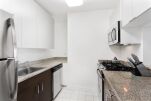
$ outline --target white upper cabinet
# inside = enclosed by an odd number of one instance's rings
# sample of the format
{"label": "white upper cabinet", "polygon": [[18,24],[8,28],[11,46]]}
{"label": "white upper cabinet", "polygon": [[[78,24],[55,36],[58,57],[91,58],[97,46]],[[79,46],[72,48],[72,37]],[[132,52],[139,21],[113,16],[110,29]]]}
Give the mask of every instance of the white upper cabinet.
{"label": "white upper cabinet", "polygon": [[129,24],[129,22],[133,17],[133,0],[121,0],[121,4],[120,2],[121,6],[120,4],[121,8],[120,6],[121,10],[121,14],[122,26],[125,26],[128,22]]}
{"label": "white upper cabinet", "polygon": [[133,16],[136,17],[140,15],[144,12],[150,8],[151,8],[151,0],[133,0]]}
{"label": "white upper cabinet", "polygon": [[35,2],[35,0],[0,0],[0,8],[4,10],[13,14],[14,15],[15,27],[16,36],[17,42],[17,48],[37,48],[48,49],[52,49],[53,47],[54,42],[54,38],[53,25],[54,27],[53,19],[52,15],[47,12],[49,11],[44,10],[40,5]]}
{"label": "white upper cabinet", "polygon": [[22,35],[21,39],[21,43],[22,43],[20,48],[37,48],[38,46],[37,41],[38,43],[37,37],[38,39],[38,34],[37,25],[35,19],[27,16],[24,16],[22,20],[23,24],[22,25],[22,33],[21,37]]}
{"label": "white upper cabinet", "polygon": [[[47,49],[51,49],[53,48],[54,38],[53,25],[54,27],[53,19],[51,15],[49,15],[49,13],[43,9],[37,4],[34,1],[30,0],[24,0],[20,1],[19,7],[22,6],[22,8],[18,8],[17,9],[18,5],[15,6],[14,11],[14,16],[16,28],[17,38],[17,47],[20,48],[36,48]],[[19,1],[20,0],[16,1],[18,3]]]}
{"label": "white upper cabinet", "polygon": [[38,16],[37,18],[37,38],[38,42],[37,40],[38,47],[36,48],[50,49],[54,48],[53,47],[53,37],[54,39],[53,32],[53,23],[50,19],[49,21],[50,17],[49,19],[45,18],[44,17],[42,22]]}
{"label": "white upper cabinet", "polygon": [[151,0],[120,0],[121,17],[122,23],[122,27],[126,27],[131,25],[127,25],[131,22],[133,22],[133,20],[134,20],[139,16],[149,9],[150,7],[151,9]]}

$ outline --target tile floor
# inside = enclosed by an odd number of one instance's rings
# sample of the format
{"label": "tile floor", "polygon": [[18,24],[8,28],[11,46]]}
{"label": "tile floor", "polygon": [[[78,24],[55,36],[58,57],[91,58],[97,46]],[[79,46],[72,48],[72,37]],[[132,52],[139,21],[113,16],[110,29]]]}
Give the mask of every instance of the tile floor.
{"label": "tile floor", "polygon": [[64,88],[63,89],[56,99],[54,100],[57,101],[98,101],[98,97],[97,97],[95,93],[94,95],[91,91],[84,89],[74,89],[66,87]]}

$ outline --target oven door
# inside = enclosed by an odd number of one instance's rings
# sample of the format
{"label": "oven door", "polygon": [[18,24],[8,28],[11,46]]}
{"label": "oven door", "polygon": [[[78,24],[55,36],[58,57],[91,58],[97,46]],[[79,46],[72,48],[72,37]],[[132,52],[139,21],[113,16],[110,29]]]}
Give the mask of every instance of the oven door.
{"label": "oven door", "polygon": [[113,45],[114,44],[119,43],[119,37],[118,28],[114,27],[110,33],[108,35],[108,41],[109,45]]}
{"label": "oven door", "polygon": [[112,41],[108,43],[110,44],[109,45],[119,44],[121,40],[120,30],[121,32],[120,27],[120,21],[117,21],[112,28],[111,32],[108,34],[108,41]]}
{"label": "oven door", "polygon": [[113,28],[111,33],[112,39],[112,43],[115,44],[119,42],[119,37],[118,28]]}
{"label": "oven door", "polygon": [[104,79],[103,72],[101,70],[97,69],[98,81],[98,91],[99,101],[104,101]]}

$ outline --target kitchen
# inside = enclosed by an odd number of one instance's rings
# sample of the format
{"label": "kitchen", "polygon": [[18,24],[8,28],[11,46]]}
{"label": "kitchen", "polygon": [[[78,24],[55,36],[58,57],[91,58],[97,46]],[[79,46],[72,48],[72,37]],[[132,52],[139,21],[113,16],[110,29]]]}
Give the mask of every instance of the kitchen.
{"label": "kitchen", "polygon": [[[150,58],[151,53],[150,50],[150,40],[151,2],[142,0],[4,0],[0,0],[0,35],[1,45],[0,62],[1,66],[0,79],[1,80],[0,87],[0,101],[53,101],[51,100],[58,101],[151,101],[150,94],[150,77],[142,77],[145,76],[150,76],[150,70],[151,65]],[[139,72],[139,75],[134,73]],[[103,65],[110,65],[108,66],[101,66]]]}

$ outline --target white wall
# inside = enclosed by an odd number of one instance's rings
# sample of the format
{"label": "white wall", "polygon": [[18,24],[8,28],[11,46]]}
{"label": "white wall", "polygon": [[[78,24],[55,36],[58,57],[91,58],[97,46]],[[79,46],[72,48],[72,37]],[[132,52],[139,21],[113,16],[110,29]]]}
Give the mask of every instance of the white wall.
{"label": "white wall", "polygon": [[109,10],[104,10],[100,11],[96,11],[86,12],[74,13],[68,14],[68,62],[67,66],[64,71],[64,84],[68,85],[69,86],[82,87],[89,88],[95,90],[97,89],[97,73],[96,75],[97,63],[98,59],[111,59],[115,56],[120,57],[120,48],[114,46],[110,47],[108,45],[108,40],[107,31],[109,27],[109,16],[112,12]]}
{"label": "white wall", "polygon": [[131,45],[125,46],[121,46],[121,60],[128,61],[127,58],[132,56],[130,55],[133,53],[137,55],[142,62],[143,60],[143,51],[142,47],[143,49],[142,45],[143,44],[139,45]]}
{"label": "white wall", "polygon": [[[47,32],[46,30],[50,31],[50,34],[52,34],[52,37],[50,37],[50,40],[53,40],[53,35],[52,30],[50,30],[52,26],[49,27],[47,23],[48,21],[52,21],[53,20],[51,16],[36,3],[32,0],[0,0],[0,9],[6,10],[7,11],[13,14],[14,14],[15,20],[16,29],[17,37],[17,41],[18,47],[23,47],[21,46],[25,43],[21,43],[23,42],[21,41],[28,38],[24,38],[27,36],[21,36],[22,34],[20,33],[27,33],[29,38],[30,35],[31,35],[31,37],[38,33],[39,32]],[[46,50],[38,49],[18,49],[18,57],[19,61],[23,62],[26,61],[32,60],[36,60],[41,58],[50,57],[51,51],[47,50],[47,53]],[[38,23],[35,23],[36,18],[38,18],[41,25],[42,26],[48,26],[46,27],[37,28],[36,25]],[[25,40],[27,41],[23,41],[28,43],[28,41],[33,41],[31,40]],[[35,39],[37,38],[36,36]],[[34,43],[37,44],[39,43]]]}
{"label": "white wall", "polygon": [[54,36],[55,34],[54,41],[54,45],[53,56],[58,57],[56,56],[67,57],[67,20],[62,18],[63,17],[54,16],[54,20],[55,18],[54,23]]}
{"label": "white wall", "polygon": [[151,69],[151,27],[145,27],[147,28],[143,28],[143,55],[144,63],[150,67]]}

